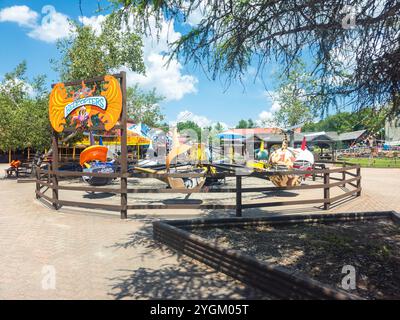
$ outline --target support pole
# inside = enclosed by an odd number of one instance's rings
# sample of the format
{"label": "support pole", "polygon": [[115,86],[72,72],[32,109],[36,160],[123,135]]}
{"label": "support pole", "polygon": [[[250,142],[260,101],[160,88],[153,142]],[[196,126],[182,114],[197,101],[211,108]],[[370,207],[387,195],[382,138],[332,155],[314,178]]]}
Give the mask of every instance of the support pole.
{"label": "support pole", "polygon": [[289,147],[294,148],[294,130],[290,130],[289,135]]}
{"label": "support pole", "polygon": [[54,131],[53,130],[52,145],[52,172],[53,170],[52,179],[52,203],[53,207],[57,210],[59,209],[58,202],[58,181],[57,174],[54,172],[58,170],[59,164],[58,166],[59,160],[58,162],[59,157],[58,148],[58,133]]}
{"label": "support pole", "polygon": [[242,176],[238,175],[236,177],[236,216],[238,217],[242,217]]}
{"label": "support pole", "polygon": [[[342,180],[345,181],[346,179],[346,171],[343,171],[342,174]],[[345,188],[346,187],[346,183],[343,183],[342,187]],[[343,167],[344,170],[345,164],[343,164],[342,168]]]}
{"label": "support pole", "polygon": [[121,79],[122,101],[122,107],[121,122],[120,120],[121,126],[121,157],[120,161],[121,167],[121,219],[127,219],[127,176],[128,166],[127,143],[127,99],[126,94],[127,96],[126,87],[126,72],[121,72]]}
{"label": "support pole", "polygon": [[[361,189],[361,170],[360,165],[358,168],[357,166],[356,173],[358,178],[359,176],[359,179],[357,181],[356,186],[357,184],[357,189]],[[357,196],[361,196],[361,190],[357,192]]]}
{"label": "support pole", "polygon": [[[346,179],[346,173],[344,170],[342,173],[342,180],[345,181]],[[342,187],[346,187],[346,183],[344,182],[342,186]]]}
{"label": "support pole", "polygon": [[328,185],[329,185],[330,181],[329,172],[325,172],[327,173],[324,173],[324,186],[325,184],[324,191],[324,210],[329,210],[330,204],[330,189]]}
{"label": "support pole", "polygon": [[39,165],[38,167],[35,163],[34,166],[35,171],[36,185],[36,199],[38,199],[41,197],[38,194],[39,191],[40,193],[40,174],[39,169],[40,171]]}

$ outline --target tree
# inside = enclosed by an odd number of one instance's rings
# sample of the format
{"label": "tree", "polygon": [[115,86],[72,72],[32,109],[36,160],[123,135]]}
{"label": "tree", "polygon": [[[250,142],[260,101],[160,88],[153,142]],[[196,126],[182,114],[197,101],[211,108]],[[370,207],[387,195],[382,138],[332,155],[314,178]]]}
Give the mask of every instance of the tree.
{"label": "tree", "polygon": [[85,79],[110,73],[115,69],[124,66],[137,73],[144,73],[145,69],[143,61],[142,44],[141,37],[135,33],[131,32],[121,31],[111,19],[107,19],[103,22],[101,30],[94,30],[89,26],[84,26],[72,22],[71,27],[74,33],[68,38],[57,41],[57,47],[63,57],[57,61],[52,61],[53,67],[60,75],[62,81],[70,81],[80,79]]}
{"label": "tree", "polygon": [[334,115],[328,116],[324,119],[320,120],[319,122],[313,123],[308,123],[303,126],[302,131],[307,132],[331,131],[339,133],[353,131],[356,114],[352,114],[348,112],[341,112]]}
{"label": "tree", "polygon": [[316,110],[320,109],[318,104],[319,100],[312,94],[313,88],[313,82],[309,73],[305,72],[305,64],[298,60],[288,76],[284,77],[279,77],[280,85],[276,95],[277,95],[276,99],[280,107],[274,114],[273,119],[273,124],[283,127],[291,127],[299,125],[303,123],[310,122],[313,118],[312,109]]}
{"label": "tree", "polygon": [[224,129],[223,125],[219,122],[217,122],[214,126],[213,130],[214,130],[216,134],[218,134],[224,131]]}
{"label": "tree", "polygon": [[182,36],[173,44],[170,57],[182,58],[185,64],[192,62],[208,71],[214,79],[219,75],[224,74],[231,80],[242,77],[250,64],[258,66],[257,74],[262,77],[264,68],[273,60],[284,66],[283,72],[287,75],[296,59],[306,54],[314,60],[312,71],[313,76],[320,79],[320,85],[316,92],[324,99],[324,108],[335,103],[338,97],[347,97],[346,104],[358,109],[368,106],[380,107],[390,105],[389,115],[400,114],[400,44],[398,31],[400,22],[400,2],[395,0],[370,0],[366,1],[352,0],[302,0],[296,1],[278,0],[274,1],[256,0],[193,0],[189,2],[181,0],[112,0],[115,6],[114,17],[121,25],[129,19],[136,22],[136,28],[145,33],[150,32],[154,17],[158,23],[166,17],[175,21],[184,21],[201,9],[203,14],[201,21]]}
{"label": "tree", "polygon": [[304,132],[334,131],[339,133],[366,129],[372,134],[381,132],[384,127],[388,110],[390,108],[383,108],[378,111],[378,110],[371,108],[365,108],[357,113],[341,112],[327,117],[315,123],[308,123],[302,128]]}
{"label": "tree", "polygon": [[246,120],[242,119],[241,119],[236,127],[237,129],[241,129],[254,128],[255,126],[254,121],[251,119]]}
{"label": "tree", "polygon": [[253,120],[249,118],[247,122],[248,124],[248,128],[254,128],[255,126],[255,124]]}
{"label": "tree", "polygon": [[37,150],[42,150],[50,146],[50,142],[47,102],[47,93],[44,87],[45,76],[40,76],[30,81],[26,78],[26,62],[22,62],[12,72],[6,73],[0,85],[0,149],[5,150],[9,150],[24,149],[30,147]]}
{"label": "tree", "polygon": [[146,92],[142,90],[136,85],[133,87],[127,89],[127,102],[128,116],[138,123],[141,122],[151,127],[155,127],[160,126],[161,121],[165,118],[158,103],[162,101],[165,98],[157,94],[155,89],[151,90],[153,91]]}
{"label": "tree", "polygon": [[202,129],[201,127],[194,122],[192,121],[186,121],[184,122],[180,122],[177,124],[177,128],[178,132],[182,132],[186,130],[190,130],[196,133],[198,141],[201,141]]}
{"label": "tree", "polygon": [[241,119],[236,127],[237,129],[241,129],[249,127],[248,126],[248,124],[246,120],[242,119]]}

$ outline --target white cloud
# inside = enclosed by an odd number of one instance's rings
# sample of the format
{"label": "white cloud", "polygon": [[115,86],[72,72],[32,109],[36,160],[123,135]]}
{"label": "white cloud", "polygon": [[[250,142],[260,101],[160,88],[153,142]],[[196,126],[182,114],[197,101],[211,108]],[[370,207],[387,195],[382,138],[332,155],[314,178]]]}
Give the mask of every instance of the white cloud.
{"label": "white cloud", "polygon": [[279,97],[277,92],[273,91],[264,91],[263,96],[266,97],[266,98],[271,105],[270,110],[273,113],[277,111],[281,108],[279,101]]}
{"label": "white cloud", "polygon": [[101,31],[102,28],[102,24],[105,20],[107,16],[103,15],[98,15],[96,16],[87,17],[85,16],[81,16],[78,18],[81,23],[86,26],[90,26],[95,31],[96,35],[99,35]]}
{"label": "white cloud", "polygon": [[35,96],[36,92],[32,86],[32,85],[25,81],[17,78],[7,80],[0,84],[0,91],[1,91],[5,92],[9,94],[11,89],[16,86],[20,86],[23,92],[25,92],[28,96],[33,97]]}
{"label": "white cloud", "polygon": [[143,51],[146,70],[146,75],[141,75],[133,72],[127,71],[127,77],[128,85],[133,85],[138,83],[141,88],[148,89],[156,88],[157,92],[165,97],[166,101],[179,100],[183,98],[186,94],[197,93],[196,85],[199,81],[195,76],[183,73],[183,66],[178,60],[172,59],[167,66],[167,59],[165,56],[169,49],[169,44],[177,40],[181,37],[180,33],[175,31],[173,27],[173,21],[162,21],[160,30],[157,34],[155,19],[151,19],[149,23],[151,27],[151,32],[152,36],[143,37],[143,42],[144,46]]}
{"label": "white cloud", "polygon": [[269,111],[265,111],[265,110],[261,112],[258,117],[260,118],[258,119],[265,122],[270,121],[272,120],[274,115],[273,112]]}
{"label": "white cloud", "polygon": [[146,68],[146,75],[143,75],[128,71],[127,76],[128,85],[132,86],[137,83],[139,84],[141,88],[149,89],[156,88],[157,92],[166,98],[167,101],[175,100],[179,100],[183,98],[183,96],[189,93],[194,93],[197,91],[195,87],[198,81],[194,76],[182,74],[182,65],[176,60],[172,60],[168,66],[165,66],[165,60],[161,54],[155,53],[151,53],[144,57]]}
{"label": "white cloud", "polygon": [[176,120],[172,123],[175,124],[179,122],[192,121],[194,122],[202,128],[210,126],[213,122],[205,116],[198,115],[191,112],[187,110],[178,113]]}
{"label": "white cloud", "polygon": [[26,82],[24,82],[23,87],[24,85],[24,90],[30,97],[34,97],[37,93],[33,87],[32,86],[32,85]]}
{"label": "white cloud", "polygon": [[[207,14],[208,5],[206,1],[203,1],[199,3],[199,4],[196,8],[192,8],[189,16],[186,17],[186,23],[191,26],[193,27],[198,25],[201,21]],[[185,1],[183,5],[183,8],[185,11],[189,9],[190,3],[190,1]]]}
{"label": "white cloud", "polygon": [[267,98],[268,101],[271,106],[270,106],[269,110],[264,110],[259,113],[258,118],[256,121],[256,125],[263,127],[270,126],[274,126],[274,115],[281,107],[278,99],[278,95],[276,92],[272,91],[264,91],[263,96]]}
{"label": "white cloud", "polygon": [[13,6],[5,8],[0,11],[0,22],[14,22],[21,26],[29,28],[28,36],[35,39],[50,43],[54,42],[59,39],[69,36],[71,32],[68,16],[56,11],[54,7],[50,5],[47,5],[43,7],[41,12],[43,15],[40,23],[38,22],[39,14],[27,6]]}
{"label": "white cloud", "polygon": [[204,17],[206,13],[205,5],[204,5],[201,3],[197,8],[193,10],[189,16],[187,18],[186,22],[191,26],[195,26],[199,24]]}
{"label": "white cloud", "polygon": [[209,126],[213,127],[219,122],[225,131],[226,130],[232,127],[225,123],[226,122],[216,121],[212,120],[205,116],[201,115],[195,114],[187,110],[183,111],[179,112],[176,118],[176,120],[172,121],[170,121],[170,126],[174,126],[178,123],[181,122],[192,121],[198,125],[202,128],[209,127]]}
{"label": "white cloud", "polygon": [[[157,92],[165,97],[167,101],[178,100],[182,99],[186,94],[195,93],[197,92],[196,86],[198,81],[195,76],[188,74],[184,74],[182,65],[177,59],[172,59],[168,65],[166,65],[167,60],[164,55],[169,49],[169,44],[177,40],[181,37],[180,33],[174,30],[174,21],[162,21],[160,30],[157,33],[155,18],[149,21],[153,36],[143,36],[143,40],[144,46],[143,50],[146,69],[146,75],[141,75],[125,69],[127,72],[128,85],[133,85],[137,83],[144,89],[151,89],[156,88]],[[47,5],[42,8],[43,19],[38,23],[39,14],[26,6],[17,6],[5,8],[0,11],[0,21],[11,21],[30,28],[28,36],[35,39],[50,43],[52,43],[61,38],[67,37],[73,34],[69,21],[69,17],[63,13],[57,12],[53,6]],[[89,25],[98,33],[101,29],[101,23],[106,19],[106,15],[99,15],[90,17],[80,16],[79,21],[85,25]],[[133,20],[128,23],[133,26]]]}
{"label": "white cloud", "polygon": [[0,11],[0,22],[14,22],[21,26],[26,27],[30,27],[35,26],[38,17],[38,13],[30,9],[28,6],[23,5],[21,6],[13,6],[5,8]]}
{"label": "white cloud", "polygon": [[53,6],[48,5],[42,8],[42,14],[44,14],[40,25],[35,26],[28,34],[32,38],[51,43],[59,39],[64,38],[72,34],[71,27],[69,23],[69,17],[61,13],[57,12]]}
{"label": "white cloud", "polygon": [[272,104],[271,109],[270,109],[272,112],[276,112],[280,110],[281,106],[279,102],[280,101],[276,101],[276,99]]}

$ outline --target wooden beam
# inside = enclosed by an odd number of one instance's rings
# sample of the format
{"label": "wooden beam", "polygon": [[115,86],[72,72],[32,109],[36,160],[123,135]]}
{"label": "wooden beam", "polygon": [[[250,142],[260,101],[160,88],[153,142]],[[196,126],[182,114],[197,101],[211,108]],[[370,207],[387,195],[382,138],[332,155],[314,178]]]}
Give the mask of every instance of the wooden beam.
{"label": "wooden beam", "polygon": [[236,177],[236,216],[241,218],[242,214],[242,176],[238,175]]}
{"label": "wooden beam", "polygon": [[[104,81],[104,76],[99,76],[95,77],[86,79],[72,81],[68,82],[64,82],[64,86],[66,87],[71,86],[81,85],[82,84],[82,80],[85,84],[89,84],[91,83]],[[125,72],[122,72],[118,74],[115,74],[112,76],[118,79],[122,79],[123,75],[121,74]],[[52,89],[57,83],[55,83],[51,85]]]}
{"label": "wooden beam", "polygon": [[[58,157],[59,159],[58,150],[58,134],[57,132],[53,130],[52,141],[52,171],[55,172],[58,170]],[[55,209],[58,210],[59,206],[58,205],[58,178],[57,174],[52,174],[52,176],[51,180],[54,187],[52,190],[52,204]]]}
{"label": "wooden beam", "polygon": [[[330,205],[329,200],[330,202],[330,190],[329,186],[324,188],[324,210],[328,210]],[[324,173],[324,183],[325,185],[329,185],[330,181],[330,176],[329,171],[328,173]]]}
{"label": "wooden beam", "polygon": [[127,198],[127,177],[126,177],[128,170],[127,140],[127,91],[126,76],[126,72],[120,72],[121,79],[122,101],[122,110],[120,124],[121,122],[121,130],[120,128],[121,136],[121,157],[120,161],[121,167],[121,212],[120,210],[121,215],[121,219],[127,219],[127,207],[128,203]]}
{"label": "wooden beam", "polygon": [[356,170],[357,174],[356,172],[358,178],[360,178],[357,181],[357,190],[358,188],[357,196],[361,196],[361,169],[359,164]]}

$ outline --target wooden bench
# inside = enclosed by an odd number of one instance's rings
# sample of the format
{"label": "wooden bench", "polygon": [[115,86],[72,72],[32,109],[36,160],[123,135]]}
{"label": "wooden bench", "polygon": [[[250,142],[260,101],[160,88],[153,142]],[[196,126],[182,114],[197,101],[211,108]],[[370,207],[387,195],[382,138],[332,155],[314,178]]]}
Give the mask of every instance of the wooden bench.
{"label": "wooden bench", "polygon": [[17,168],[13,167],[8,167],[10,168],[5,169],[5,178],[10,178],[13,176],[13,172],[15,175],[17,179],[18,177],[18,172]]}

